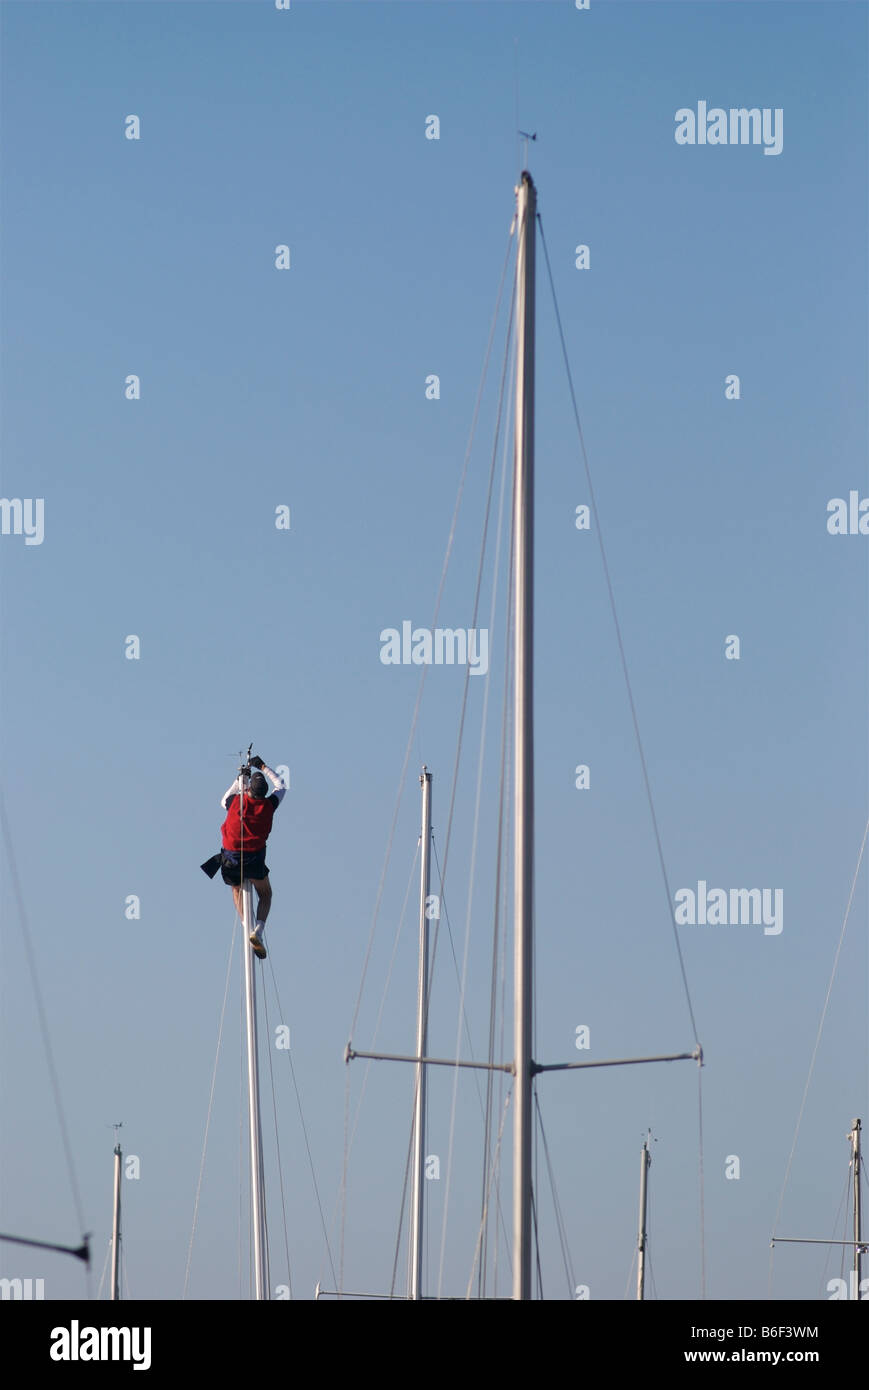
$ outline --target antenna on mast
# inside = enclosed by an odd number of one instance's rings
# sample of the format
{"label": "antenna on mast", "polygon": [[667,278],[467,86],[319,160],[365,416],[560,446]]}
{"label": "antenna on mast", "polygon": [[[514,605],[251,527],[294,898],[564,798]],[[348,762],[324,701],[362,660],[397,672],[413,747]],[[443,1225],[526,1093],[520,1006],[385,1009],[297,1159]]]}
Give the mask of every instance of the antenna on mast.
{"label": "antenna on mast", "polygon": [[521,177],[522,170],[527,168],[528,140],[537,141],[537,132],[531,133],[518,129],[520,103],[519,92],[519,68],[518,37],[514,37],[514,117],[517,134],[525,140],[520,168],[517,172],[517,179]]}

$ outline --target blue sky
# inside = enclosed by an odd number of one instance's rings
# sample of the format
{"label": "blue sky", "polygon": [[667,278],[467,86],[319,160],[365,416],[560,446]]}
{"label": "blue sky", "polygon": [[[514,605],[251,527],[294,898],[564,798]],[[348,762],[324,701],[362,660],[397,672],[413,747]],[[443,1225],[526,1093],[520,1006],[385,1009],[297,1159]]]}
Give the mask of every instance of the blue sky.
{"label": "blue sky", "polygon": [[[219,845],[220,798],[247,743],[292,775],[268,848],[275,898],[267,935],[321,1196],[330,1221],[341,1185],[348,1040],[420,672],[380,663],[381,629],[430,623],[513,209],[518,160],[515,79],[563,319],[671,886],[782,889],[784,929],[684,926],[679,931],[702,1046],[706,1288],[717,1299],[765,1298],[772,1225],[867,813],[867,537],[828,534],[827,501],[869,491],[867,472],[867,13],[864,4],[566,3],[189,3],[7,3],[3,4],[2,496],[45,499],[43,544],[2,535],[3,788],[98,1278],[110,1230],[112,1122],[141,1172],[124,1183],[127,1280],[132,1297],[174,1300],[182,1291],[233,913],[229,892],[197,867]],[[541,251],[537,408],[537,1047],[542,1062],[689,1050],[693,1044],[596,539],[574,527],[575,508],[588,500]],[[633,1255],[640,1143],[653,1128],[651,1264],[659,1298],[700,1295],[697,1071],[685,1063],[541,1077],[538,1088],[577,1280],[597,1299],[623,1298]],[[79,1234],[6,857],[2,946],[2,1229],[76,1244]],[[852,1117],[869,1115],[869,959],[863,866],[779,1222],[780,1234],[835,1235]],[[383,1063],[370,1073],[349,1169],[344,1277],[352,1288],[390,1287],[410,1116],[411,1073]],[[463,672],[429,670],[353,1044],[369,1048],[417,842],[419,764],[433,768],[436,843],[444,850]],[[203,1300],[239,1297],[239,1032],[235,969],[188,1292]],[[428,1290],[440,1281],[441,1221],[450,1177],[442,1292],[465,1292],[479,1214],[479,1110],[474,1082],[460,1081],[450,1166],[452,1075],[432,1078],[428,1151],[441,1157],[441,1179],[429,1184]],[[503,648],[503,609],[495,630],[465,1010],[478,1056],[486,1045]],[[302,1299],[331,1281],[285,1054],[274,1054],[293,1290]],[[443,626],[470,627],[502,340],[498,340],[442,605]],[[445,895],[462,964],[484,680],[473,680]],[[674,113],[698,104],[783,109],[783,149],[677,145]],[[412,1050],[416,937],[411,904],[390,978],[380,1044]],[[814,1249],[781,1246],[773,1260],[776,1297],[819,1298],[839,1265]],[[85,1278],[73,1260],[2,1246],[3,1275],[45,1278],[47,1298],[84,1296]],[[432,1051],[454,1054],[456,977],[442,941],[433,994]],[[543,1177],[541,1246],[546,1296],[569,1297]],[[273,1207],[272,1285],[286,1283],[279,1209]],[[590,246],[590,270],[574,268],[576,245]],[[124,398],[128,374],[141,378],[141,400]],[[590,789],[574,788],[576,765],[591,767]],[[278,244],[290,245],[290,270],[274,268]],[[740,376],[740,400],[724,399],[729,373]],[[592,1030],[588,1054],[573,1046],[581,1024]],[[740,660],[724,659],[728,635],[740,636]],[[349,1074],[353,1115],[365,1073]]]}

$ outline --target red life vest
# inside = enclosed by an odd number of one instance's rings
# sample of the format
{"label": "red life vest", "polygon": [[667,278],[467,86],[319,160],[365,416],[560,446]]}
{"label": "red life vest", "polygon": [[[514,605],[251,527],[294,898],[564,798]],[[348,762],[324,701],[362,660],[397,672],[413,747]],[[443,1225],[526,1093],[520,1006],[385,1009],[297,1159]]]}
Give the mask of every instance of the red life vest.
{"label": "red life vest", "polygon": [[237,852],[241,851],[253,853],[264,850],[271,829],[275,806],[270,798],[261,799],[245,794],[242,818],[239,813],[239,795],[232,797],[222,829],[222,844],[224,849]]}

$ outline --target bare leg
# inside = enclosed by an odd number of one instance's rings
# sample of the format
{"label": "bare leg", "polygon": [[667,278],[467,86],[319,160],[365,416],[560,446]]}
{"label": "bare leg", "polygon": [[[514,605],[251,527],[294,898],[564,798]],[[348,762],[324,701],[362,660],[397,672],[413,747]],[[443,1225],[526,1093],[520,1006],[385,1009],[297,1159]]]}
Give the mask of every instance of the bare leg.
{"label": "bare leg", "polygon": [[272,897],[269,877],[259,880],[251,880],[258,896],[256,919],[264,923],[268,918]]}

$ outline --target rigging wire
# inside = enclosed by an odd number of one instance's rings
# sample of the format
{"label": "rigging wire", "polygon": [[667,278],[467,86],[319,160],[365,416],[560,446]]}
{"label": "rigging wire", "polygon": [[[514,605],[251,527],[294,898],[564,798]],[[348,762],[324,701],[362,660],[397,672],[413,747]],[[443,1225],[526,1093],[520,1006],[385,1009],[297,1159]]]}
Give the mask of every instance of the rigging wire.
{"label": "rigging wire", "polygon": [[[393,1266],[389,1298],[395,1298],[395,1288],[403,1225],[405,1208],[413,1148],[414,1125],[412,1119],[404,1172],[403,1184],[399,1210],[399,1220],[394,1251]],[[410,1260],[410,1250],[407,1256]]]}
{"label": "rigging wire", "polygon": [[[470,460],[497,321],[499,314],[505,276],[509,260],[512,231],[511,227],[493,314],[461,475],[435,604],[432,629],[436,626],[454,541]],[[352,1038],[356,1025],[381,901],[401,802],[405,788],[407,768],[420,709],[427,667],[423,664],[410,733],[399,779],[396,799],[386,853],[381,873],[370,932],[350,1032]]]}
{"label": "rigging wire", "polygon": [[[394,1293],[404,1216],[412,1156],[413,1140],[413,1121],[411,1121],[411,1130],[406,1159],[402,1191],[399,1212],[399,1222],[394,1254],[392,1282],[390,1290],[390,1297],[395,1297]],[[456,973],[458,981],[458,964],[455,953],[445,898],[442,892],[441,899],[448,931]],[[466,1014],[462,1005],[461,1014],[464,1019],[471,1055],[473,1061],[473,1050],[470,1046],[470,1029]],[[479,1092],[479,1080],[475,1075],[474,1079],[477,1087],[479,1101],[482,1109],[482,1098]],[[415,1086],[414,1097],[414,1111],[416,1104],[416,1099],[418,1092],[418,1086]],[[424,1229],[426,1237],[430,1223],[426,1223]],[[473,1267],[472,1269],[468,1289],[473,1281]],[[499,1211],[503,1223],[503,1214],[500,1210],[500,1197],[499,1199]],[[434,835],[432,841],[434,849]],[[410,1259],[410,1250],[407,1255]],[[437,863],[436,849],[435,855]],[[469,1297],[469,1293],[465,1296]]]}
{"label": "rigging wire", "polygon": [[543,1297],[542,1271],[540,1258],[539,1235],[536,1195],[537,1188],[532,1181],[531,1192],[531,1212],[534,1243],[535,1265],[537,1280],[538,1299],[542,1301]]}
{"label": "rigging wire", "polygon": [[638,1259],[638,1252],[635,1240],[631,1262],[627,1278],[623,1297],[623,1301],[628,1301],[628,1292]]}
{"label": "rigging wire", "polygon": [[[486,1175],[486,1184],[484,1194],[484,1204],[477,1239],[474,1258],[466,1292],[466,1299],[470,1299],[476,1264],[482,1253],[490,1197],[493,1186],[497,1185],[499,1173],[501,1145],[505,1123],[512,1093],[512,1087],[510,1087],[505,1098],[500,1125],[490,1167]],[[497,1279],[495,1285],[495,1292],[497,1297]],[[496,1222],[496,1239],[498,1227]]]}
{"label": "rigging wire", "polygon": [[[359,1123],[372,1062],[368,1059],[365,1066],[352,1129],[350,1129],[350,1068],[345,1066],[344,1109],[344,1158],[341,1183],[332,1218],[332,1229],[340,1216],[339,1237],[340,1241],[339,1264],[340,1277],[336,1282],[336,1289],[343,1289],[344,1248],[346,1212],[347,1175],[349,1160]],[[406,910],[415,876],[415,869],[420,850],[419,838],[408,878],[401,910],[398,917],[391,957],[375,1023],[372,1041],[372,1050],[376,1044],[404,922]],[[331,1268],[331,1252],[329,1254]]]}
{"label": "rigging wire", "polygon": [[[501,950],[501,1004],[499,1046],[500,1056],[504,1055],[506,1048],[505,1038],[507,1015],[506,995],[507,983],[507,966],[506,949]],[[496,1223],[493,1276],[495,1289],[497,1293],[498,1281],[499,1230]],[[512,776],[512,763],[508,755],[504,765],[504,778],[502,784],[502,804],[506,806],[506,788],[508,776]],[[505,1231],[505,1244],[508,1276],[512,1284],[512,1248]],[[498,1073],[499,1100],[504,1097],[504,1089],[507,1084],[506,1076],[502,1073]],[[506,897],[508,878],[506,856],[503,868],[504,882],[504,896]],[[512,696],[512,685],[508,680],[507,689],[508,703]],[[508,831],[512,829],[512,820],[508,825]],[[500,1185],[500,1166],[498,1172],[498,1180]]]}
{"label": "rigging wire", "polygon": [[[847,1177],[846,1198],[850,1207],[853,1190],[852,1185],[853,1163],[849,1164]],[[844,1280],[846,1253],[846,1247],[843,1245],[840,1249],[840,1271],[839,1278]],[[842,1230],[843,1238],[847,1238],[847,1233],[849,1226],[848,1213],[846,1212],[844,1216]]]}
{"label": "rigging wire", "polygon": [[[830,1229],[837,1230],[839,1221],[843,1211],[843,1207],[850,1191],[850,1166],[845,1180],[841,1197]],[[827,1247],[821,1278],[821,1287],[825,1286],[827,1273],[831,1256],[835,1251],[835,1247],[831,1245]],[[847,1235],[847,1217],[844,1217],[842,1227],[843,1238]]]}
{"label": "rigging wire", "polygon": [[[498,800],[498,814],[493,917],[492,955],[489,1012],[488,1061],[491,1067],[495,1053],[495,1032],[498,1010],[497,988],[499,959],[502,966],[502,982],[504,977],[505,956],[501,933],[502,897],[506,898],[506,862],[504,854],[508,760],[507,736],[509,724],[508,715],[510,695],[510,661],[504,665],[504,676]],[[484,1189],[481,1195],[481,1213],[488,1207],[488,1197],[485,1188],[485,1170],[489,1161],[493,1115],[495,1073],[490,1070],[486,1076],[486,1104],[484,1124]],[[484,1237],[478,1276],[478,1294],[481,1298],[485,1293],[488,1265],[488,1243]],[[512,636],[512,603],[507,603],[505,651],[510,651]],[[506,1078],[503,1073],[498,1073],[498,1107],[502,1105]],[[504,1002],[502,994],[500,1053],[503,1057]],[[508,573],[512,572],[513,558],[513,527],[512,521]],[[497,1230],[496,1226],[495,1287],[497,1293]]]}
{"label": "rigging wire", "polygon": [[[413,1122],[406,1161],[402,1191],[399,1208],[399,1223],[396,1241],[390,1297],[394,1297],[394,1290],[407,1195],[413,1140]],[[432,832],[432,843],[439,880],[441,904],[457,980],[461,991],[461,984],[451,925],[435,838]],[[474,1057],[469,1021],[462,1001],[460,999],[460,1015],[464,1021],[471,1061]],[[483,1107],[482,1097],[480,1091],[479,1079],[475,1074],[474,1079],[481,1111]],[[418,1078],[415,1079],[412,1114],[415,1112],[418,1092]],[[499,1213],[503,1225],[504,1218],[499,1195]],[[429,1222],[424,1225],[424,1235],[428,1238]]]}
{"label": "rigging wire", "polygon": [[[687,1007],[696,1046],[701,1047],[687,976],[685,963],[672,906],[673,900],[639,722],[603,536],[603,531],[599,514],[566,345],[542,219],[538,212],[538,221],[552,296],[556,321],[582,457],[612,616],[633,725],[667,903],[668,916],[671,925]],[[700,1078],[702,1070],[702,1050],[698,1067],[699,1196],[700,1218],[701,1300],[706,1297],[705,1207],[703,1165],[702,1085]]]}
{"label": "rigging wire", "polygon": [[[433,833],[432,838],[432,847],[435,858],[435,863],[438,874],[440,893],[440,903],[443,910],[443,917],[447,930],[447,936],[454,968],[459,993],[460,1007],[460,1016],[464,1024],[464,1029],[469,1052],[469,1060],[475,1060],[470,1024],[464,1004],[462,993],[462,984],[452,931],[449,911],[447,903],[442,870],[437,852],[437,846]],[[479,1078],[475,1077],[479,1097],[482,1106],[482,1097],[479,1090]]]}
{"label": "rigging wire", "polygon": [[[409,1175],[415,1129],[415,1118],[419,1092],[419,1076],[414,1068],[414,1085],[413,1104],[411,1114],[410,1145],[406,1165],[405,1185],[402,1193],[401,1212],[399,1223],[399,1240],[403,1221],[404,1195]],[[423,1220],[422,1225],[423,1246],[421,1264],[421,1287],[428,1287],[430,1243],[428,1241],[429,1222]],[[413,1276],[413,1249],[411,1239],[408,1239],[406,1267],[408,1289],[412,1288]],[[422,1112],[423,1135],[428,1134],[429,1100],[429,1092],[427,1087]],[[425,1213],[425,1198],[422,1197],[423,1216]],[[422,1278],[423,1270],[424,1266],[425,1282],[423,1286]],[[423,1152],[423,1164],[427,1157]],[[393,1280],[396,1278],[394,1269]]]}
{"label": "rigging wire", "polygon": [[792,1143],[773,1226],[773,1238],[778,1226],[804,1111],[813,1074],[843,944],[859,875],[869,834],[869,819],[867,819],[851,884],[830,977],[823,1006],[798,1114]]}
{"label": "rigging wire", "polygon": [[[290,1048],[286,1049],[291,1078],[299,1112],[299,1117],[311,1174],[311,1178],[328,1256],[329,1265],[333,1280],[337,1279],[320,1195],[307,1127],[302,1108],[301,1099]],[[274,968],[269,956],[273,985],[280,1015],[285,1016],[280,1000]]]}
{"label": "rigging wire", "polygon": [[[397,921],[392,950],[372,1035],[371,1045],[372,1051],[378,1038],[400,940],[404,927],[406,910],[415,880],[415,870],[421,847],[418,836],[417,846],[410,870],[401,909]],[[350,1136],[350,1148],[352,1146],[358,1126],[364,1097],[372,1062],[369,1058],[364,1069],[363,1080],[357,1105],[353,1129]]]}
{"label": "rigging wire", "polygon": [[591,474],[566,345],[542,220],[538,212],[538,218],[560,341],[582,456],[609,599],[647,797],[668,906],[668,915],[671,923],[689,1015],[696,1045],[700,1045],[683,956],[672,907],[673,901],[646,759],[621,629]]}
{"label": "rigging wire", "polygon": [[[504,412],[504,400],[505,386],[508,391],[508,401],[512,401],[512,382],[507,386],[507,373],[511,344],[515,294],[511,296],[511,303],[496,413],[496,426],[491,456],[486,505],[474,597],[472,626],[476,627],[487,544],[492,495],[496,467],[498,446]],[[444,851],[443,879],[446,880],[458,784],[459,772],[470,683],[470,666],[465,672],[448,812]],[[500,556],[500,542],[503,494],[503,483],[499,503],[499,517],[496,540],[496,553]],[[432,948],[432,964],[437,957],[438,932],[436,928]],[[493,597],[498,587],[493,583]],[[488,697],[488,680],[485,691]]]}
{"label": "rigging wire", "polygon": [[[468,1050],[469,1060],[475,1060],[475,1056],[470,1026],[463,1000],[458,964],[443,880],[443,873],[437,851],[437,845],[433,834],[432,844],[439,881],[441,903],[456,976],[456,981],[459,988],[461,1017],[464,1021]],[[481,1112],[485,1115],[479,1077],[474,1072],[473,1081],[476,1089]],[[506,1234],[506,1226],[499,1193],[498,1198],[498,1212]],[[484,1167],[483,1178],[485,1187],[486,1175],[486,1159],[484,1159]],[[506,1073],[500,1072],[500,1076],[504,1077]],[[488,1060],[493,1062],[491,1055]],[[486,1076],[492,1076],[490,1071]]]}
{"label": "rigging wire", "polygon": [[652,1258],[650,1252],[648,1263],[650,1280],[651,1280],[654,1299],[658,1301],[658,1295],[654,1273],[654,1268]]}
{"label": "rigging wire", "polygon": [[[511,223],[475,404],[435,605],[432,630],[436,627],[454,541],[482,400],[510,256],[513,228]],[[399,782],[384,862],[382,867],[350,1033],[351,1038],[357,1022],[389,865],[401,802],[405,791],[407,769],[415,736],[428,667],[423,665]],[[345,1146],[341,1188],[339,1198],[341,1206],[341,1228],[339,1269],[341,1287],[343,1282],[345,1239],[347,1173],[353,1137],[349,1132],[349,1078],[345,1090]],[[455,773],[445,849],[445,869],[447,859],[455,793]],[[463,726],[469,674],[469,669],[466,673],[462,720]],[[433,934],[432,967],[436,955],[438,930]],[[487,527],[491,497],[491,475],[486,515]],[[474,622],[476,627],[477,601],[475,601]],[[480,578],[478,574],[477,595],[478,601]],[[512,298],[510,320],[512,324]]]}
{"label": "rigging wire", "polygon": [[[262,993],[266,1027],[265,1031],[268,1044],[269,1073],[275,1134],[278,1173],[281,1201],[281,1205],[289,1296],[292,1301],[293,1295],[285,1194],[283,1176],[283,1165],[281,1152],[274,1078],[271,1037],[271,1027],[269,1016],[267,991],[263,988]],[[279,1005],[279,1016],[284,1017]]]}
{"label": "rigging wire", "polygon": [[[394,1254],[392,1281],[390,1291],[390,1298],[395,1297],[394,1293],[404,1216],[411,1164],[413,1143],[413,1122],[412,1124],[406,1159],[400,1206],[399,1222]],[[498,1138],[498,1147],[500,1150],[500,1143],[507,1107],[506,1104],[500,1132]],[[466,1298],[470,1298],[470,1288],[473,1281],[473,1275],[474,1271],[472,1267]],[[428,1222],[423,1229],[427,1236],[428,1228]],[[482,1099],[478,1093],[478,1098],[482,1106]],[[479,1234],[478,1236],[477,1249],[479,1249]],[[414,1108],[416,1103],[416,1093],[414,1099]],[[477,1080],[478,1091],[479,1093],[479,1084]],[[503,1213],[501,1212],[502,1221],[503,1223]],[[476,1252],[474,1262],[476,1264]]]}
{"label": "rigging wire", "polygon": [[[397,1270],[409,1178],[413,1138],[413,1122],[411,1132],[405,1166],[402,1192],[399,1207],[399,1221],[394,1254],[392,1282],[389,1296],[394,1297],[395,1281],[397,1277]],[[440,899],[446,924],[457,981],[460,985],[459,973],[446,898],[443,889],[443,882],[434,834],[432,832],[432,842],[440,883]],[[466,1012],[462,1005],[461,1014],[464,1020],[470,1053],[473,1061],[473,1049],[469,1023]],[[479,1102],[482,1110],[483,1104],[479,1089],[479,1080],[475,1075],[474,1079],[477,1089]],[[418,1081],[415,1081],[413,1111],[415,1111],[418,1091]],[[504,1218],[499,1196],[499,1212],[503,1226]],[[427,1240],[429,1226],[426,1222],[424,1232]]]}
{"label": "rigging wire", "polygon": [[[531,1115],[531,1125],[533,1141],[531,1175],[531,1199],[534,1252],[537,1280],[538,1299],[542,1300],[542,1272],[540,1266],[540,1241],[537,1203],[538,1193],[542,1198],[539,1174],[539,1150],[540,1126],[533,1123],[534,1111],[534,1103],[536,1095],[536,1079],[532,1076],[531,1091],[532,1108]],[[531,1057],[537,1053],[532,1045]],[[532,980],[536,977],[532,969]]]}
{"label": "rigging wire", "polygon": [[213,1068],[200,1166],[195,1197],[193,1217],[182,1296],[182,1300],[186,1298],[191,1265],[192,1255],[204,1169],[210,1123],[213,1105],[217,1068],[227,1001],[233,954],[238,926],[237,914],[234,914],[235,920],[227,967],[224,994],[219,1021],[218,1034]]}
{"label": "rigging wire", "polygon": [[[484,690],[471,849],[464,953],[460,991],[460,1008],[456,1042],[456,1056],[459,1056],[470,944],[472,904],[482,796],[490,684],[487,679]],[[474,601],[472,626],[476,628],[488,538],[490,514],[505,396],[505,389],[510,350],[513,308],[511,303],[510,323],[504,357],[497,409],[495,437],[493,443],[484,522]],[[507,447],[508,431],[504,429],[504,444],[498,514],[495,530],[495,548],[489,629],[493,631],[498,592],[498,582],[508,455]],[[470,666],[465,673],[463,696],[445,844],[443,875],[445,879],[458,783],[459,766],[470,682]],[[449,1157],[443,1216],[439,1282],[439,1293],[442,1285],[450,1191],[458,1081],[458,1068],[454,1071],[448,1152]],[[432,951],[432,970],[436,955],[438,934],[436,930]],[[508,400],[512,399],[512,391],[508,389]]]}
{"label": "rigging wire", "polygon": [[96,1294],[96,1301],[101,1301],[102,1297],[102,1291],[105,1283],[107,1270],[112,1247],[111,1237],[107,1243],[106,1254],[102,1271]]}
{"label": "rigging wire", "polygon": [[[47,1018],[40,987],[29,923],[20,884],[14,850],[3,795],[0,790],[0,814],[14,896],[17,904],[22,936],[38,1013],[42,1038],[66,1161],[75,1210],[80,1231],[84,1231],[84,1214],[61,1096],[58,1076],[48,1029]],[[91,1281],[88,1267],[88,1286]]]}
{"label": "rigging wire", "polygon": [[[497,978],[499,959],[501,970],[500,1027],[498,1038],[498,1056],[505,1055],[506,1000],[506,932],[499,932],[499,923],[502,919],[502,903],[507,897],[508,875],[507,856],[503,853],[505,835],[510,829],[507,789],[512,773],[508,735],[512,672],[509,660],[505,663],[503,692],[496,861],[488,1052],[487,1060],[491,1065],[495,1059],[494,1030],[498,1015]],[[501,1205],[500,1186],[500,1152],[501,1134],[499,1130],[497,1150],[492,1168],[496,1189],[500,1224],[496,1221],[492,1262],[492,1278],[495,1298],[498,1290],[500,1234],[503,1229],[509,1278],[512,1282],[512,1254]],[[490,1201],[488,1192],[484,1191],[481,1214],[482,1246],[478,1279],[478,1295],[485,1297],[488,1279],[488,1247],[487,1232]],[[484,1183],[491,1140],[491,1103],[494,1073],[490,1070],[487,1074],[487,1110],[484,1125]],[[497,1076],[497,1107],[504,1107],[501,1124],[502,1129],[511,1094],[505,1073],[498,1071]],[[505,650],[510,650],[512,639],[513,607],[511,600],[506,606]],[[508,573],[512,573],[514,545],[514,518],[511,511],[511,528]]]}
{"label": "rigging wire", "polygon": [[558,1194],[555,1176],[541,1111],[538,1090],[535,1084],[534,1091],[534,1099],[538,1123],[537,1128],[543,1144],[544,1155],[553,1201],[556,1219],[556,1229],[559,1241],[568,1285],[569,1297],[572,1298],[576,1287],[575,1272],[570,1255],[566,1224]]}

